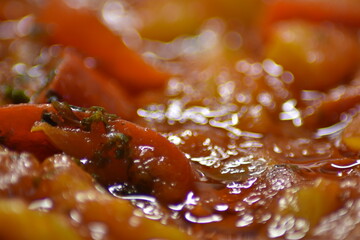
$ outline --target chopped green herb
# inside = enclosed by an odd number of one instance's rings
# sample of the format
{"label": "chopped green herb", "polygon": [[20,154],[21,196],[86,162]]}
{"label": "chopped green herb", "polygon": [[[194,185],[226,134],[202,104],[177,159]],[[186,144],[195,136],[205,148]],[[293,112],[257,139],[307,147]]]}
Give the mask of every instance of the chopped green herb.
{"label": "chopped green herb", "polygon": [[[110,114],[106,112],[104,108],[95,106],[88,108],[83,108],[70,105],[65,102],[54,101],[50,102],[57,112],[57,115],[62,118],[64,125],[68,125],[78,127],[82,130],[86,131],[90,131],[93,123],[102,122],[107,129],[109,121],[114,120],[118,117],[114,114]],[[80,120],[73,111],[78,111],[88,113],[90,117],[86,117]]]}
{"label": "chopped green herb", "polygon": [[[99,107],[81,108],[70,105],[64,102],[55,101],[51,103],[57,112],[56,113],[48,112],[44,112],[41,119],[53,126],[70,126],[78,128],[84,131],[91,131],[92,125],[95,123],[103,123],[107,132],[107,140],[94,154],[92,161],[95,164],[100,167],[104,166],[108,163],[109,159],[125,159],[129,157],[129,149],[128,144],[132,138],[122,133],[116,132],[111,128],[109,126],[109,122],[116,119],[116,115],[107,113],[104,108]],[[81,119],[76,115],[74,111],[78,111],[88,113],[88,117]]]}
{"label": "chopped green herb", "polygon": [[104,167],[112,156],[115,156],[116,159],[121,159],[128,158],[129,156],[129,149],[128,144],[131,139],[130,137],[122,133],[112,132],[107,135],[108,139],[108,141],[101,146],[101,148],[94,153],[93,161],[96,165],[100,167]]}
{"label": "chopped green herb", "polygon": [[5,95],[6,99],[7,99],[12,103],[16,104],[23,103],[28,103],[30,99],[25,93],[24,90],[16,89],[10,86],[7,86],[5,90]]}
{"label": "chopped green herb", "polygon": [[[64,102],[55,101],[53,102],[52,103],[53,108],[54,107],[57,112],[58,116],[62,118],[63,124],[70,126],[80,127],[81,126],[81,122],[80,120],[75,114],[72,109],[70,105]],[[53,120],[55,119],[53,118],[52,118]]]}
{"label": "chopped green herb", "polygon": [[102,122],[105,126],[106,127],[108,126],[108,122],[117,118],[117,116],[113,114],[106,113],[104,108],[95,106],[92,107],[87,109],[86,112],[90,113],[91,115],[81,120],[81,124],[83,128],[83,130],[90,131],[91,125],[96,122]]}
{"label": "chopped green herb", "polygon": [[48,112],[43,112],[42,117],[42,121],[43,121],[51,125],[52,126],[56,126],[58,125],[57,120],[56,122],[53,118],[53,114]]}

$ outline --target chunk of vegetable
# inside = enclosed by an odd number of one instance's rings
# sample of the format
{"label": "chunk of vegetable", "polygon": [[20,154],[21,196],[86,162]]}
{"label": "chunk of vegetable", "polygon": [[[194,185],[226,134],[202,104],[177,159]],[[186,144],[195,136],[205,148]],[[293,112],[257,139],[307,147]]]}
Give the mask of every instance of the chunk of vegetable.
{"label": "chunk of vegetable", "polygon": [[2,198],[6,198],[21,197],[26,198],[31,196],[35,192],[36,186],[36,181],[33,180],[39,175],[41,169],[40,164],[36,158],[29,154],[25,153],[20,154],[1,148],[0,151],[0,174],[1,178],[0,189],[0,195]]}
{"label": "chunk of vegetable", "polygon": [[354,151],[359,152],[360,150],[360,114],[356,115],[343,131],[341,135],[341,139],[343,143],[344,143],[346,147]]}
{"label": "chunk of vegetable", "polygon": [[[152,194],[162,201],[167,202],[176,202],[181,201],[192,188],[194,178],[193,173],[188,160],[182,152],[173,144],[160,134],[150,129],[144,128],[127,121],[115,118],[110,118],[105,122],[100,122],[108,116],[98,116],[99,118],[90,123],[90,130],[85,130],[80,127],[73,127],[65,125],[52,126],[48,123],[40,122],[31,130],[44,132],[55,146],[66,153],[79,158],[88,158],[90,161],[84,165],[90,172],[98,176],[98,180],[106,185],[127,180],[143,192]],[[64,117],[60,110],[51,117],[53,119],[60,119]],[[82,124],[85,118],[73,119]],[[100,126],[105,123],[105,128]]]}
{"label": "chunk of vegetable", "polygon": [[146,63],[140,55],[126,46],[119,37],[102,23],[95,13],[83,8],[79,9],[72,8],[62,0],[51,0],[46,2],[39,12],[37,18],[40,23],[44,24],[49,34],[49,39],[51,43],[60,44],[71,46],[76,48],[86,55],[95,58],[101,68],[105,70],[115,78],[115,82],[121,85],[136,89],[143,89],[162,86],[167,82],[168,75],[158,70]]}
{"label": "chunk of vegetable", "polygon": [[166,225],[146,218],[142,216],[135,215],[136,210],[129,202],[112,196],[96,187],[91,176],[82,170],[70,157],[62,155],[57,155],[43,162],[43,173],[42,173],[37,194],[37,198],[42,199],[46,198],[51,200],[53,204],[52,212],[69,215],[67,216],[73,220],[78,221],[79,225],[75,224],[83,234],[89,238],[95,231],[101,229],[104,239],[135,239],[139,240],[146,239],[160,239],[179,240],[192,239],[191,237],[170,225]]}
{"label": "chunk of vegetable", "polygon": [[268,1],[268,5],[264,14],[265,16],[265,23],[267,27],[274,22],[286,19],[292,19],[299,18],[316,21],[331,21],[348,24],[352,26],[360,26],[360,2],[357,0],[344,0],[340,1],[334,0],[272,0]]}
{"label": "chunk of vegetable", "polygon": [[137,2],[135,6],[137,13],[142,21],[141,27],[139,29],[141,36],[151,39],[163,41],[170,41],[181,35],[186,35],[195,34],[199,29],[201,25],[206,18],[207,10],[207,6],[196,0],[174,0],[170,1],[164,0],[146,0]]}
{"label": "chunk of vegetable", "polygon": [[332,180],[323,178],[320,178],[315,181],[313,185],[309,186],[305,186],[292,188],[286,190],[285,194],[282,200],[279,201],[279,213],[283,216],[290,215],[297,218],[306,220],[312,227],[316,226],[322,218],[331,213],[335,211],[340,207],[342,203],[341,198],[341,191],[340,187],[337,182]]}
{"label": "chunk of vegetable", "polygon": [[78,233],[70,226],[66,219],[59,215],[50,213],[46,213],[29,210],[23,202],[15,200],[0,200],[0,231],[1,239],[24,240],[30,240],[34,239],[43,240],[49,239],[60,240],[66,239],[71,240],[78,240],[82,239]]}
{"label": "chunk of vegetable", "polygon": [[110,77],[107,77],[100,72],[93,68],[86,66],[85,61],[80,55],[68,49],[64,53],[61,62],[57,68],[55,77],[43,91],[41,95],[37,98],[36,102],[43,103],[49,102],[53,98],[67,102],[70,104],[82,107],[100,106],[105,108],[108,112],[116,114],[121,117],[129,120],[135,116],[135,109],[126,91],[121,86],[114,84]]}
{"label": "chunk of vegetable", "polygon": [[265,47],[265,55],[293,73],[295,77],[295,83],[299,89],[309,89],[324,90],[342,82],[353,72],[359,57],[359,48],[354,35],[342,28],[327,24],[320,25],[302,21],[286,21],[274,25],[268,41]]}
{"label": "chunk of vegetable", "polygon": [[17,104],[19,105],[11,105],[0,107],[0,143],[13,150],[30,152],[41,160],[59,151],[49,142],[49,141],[45,134],[41,132],[31,132],[34,122],[40,120],[44,110],[50,108],[50,105]]}
{"label": "chunk of vegetable", "polygon": [[[100,179],[105,185],[126,179],[136,186],[143,192],[156,196],[160,201],[172,203],[182,201],[193,188],[194,180],[194,174],[187,158],[177,147],[160,134],[150,129],[141,127],[132,123],[118,118],[114,115],[105,114],[101,109],[80,110],[72,109],[63,103],[58,103],[55,110],[51,105],[16,105],[0,108],[0,130],[4,137],[3,145],[14,146],[21,151],[25,148],[18,148],[26,146],[28,151],[43,156],[51,153],[62,151],[78,158],[88,158],[88,169],[91,173],[100,175]],[[44,120],[34,127],[34,122]],[[24,118],[23,115],[29,114],[29,118]]]}

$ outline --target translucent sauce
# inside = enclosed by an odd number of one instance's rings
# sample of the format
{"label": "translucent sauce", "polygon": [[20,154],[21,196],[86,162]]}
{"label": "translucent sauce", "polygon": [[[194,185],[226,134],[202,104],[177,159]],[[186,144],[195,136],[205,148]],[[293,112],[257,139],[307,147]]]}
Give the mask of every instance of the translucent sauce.
{"label": "translucent sauce", "polygon": [[[12,229],[21,228],[34,239],[40,237],[16,222],[24,218],[26,223],[42,226],[42,222],[51,222],[48,235],[59,230],[63,239],[359,239],[360,219],[359,167],[360,135],[359,125],[360,79],[360,3],[356,0],[337,1],[251,0],[238,1],[192,0],[107,0],[101,1],[51,0],[43,5],[37,1],[5,0],[0,6],[0,140],[2,147],[0,154],[0,214],[14,220],[12,227],[0,228],[0,236],[22,240]],[[18,211],[4,211],[8,206]],[[0,226],[6,221],[0,218]]]}

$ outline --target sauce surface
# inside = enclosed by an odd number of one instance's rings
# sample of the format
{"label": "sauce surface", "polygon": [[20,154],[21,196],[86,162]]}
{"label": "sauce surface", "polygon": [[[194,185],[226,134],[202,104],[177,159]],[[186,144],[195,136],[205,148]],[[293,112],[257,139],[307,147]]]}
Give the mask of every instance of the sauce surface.
{"label": "sauce surface", "polygon": [[50,0],[43,3],[35,0],[3,0],[0,5],[0,216],[0,238],[11,239],[172,239],[354,239],[360,238],[360,193],[358,189],[360,182],[360,117],[359,113],[360,91],[360,4],[358,0],[335,1],[313,0],[225,0],[220,2],[213,0],[104,0],[100,1]]}

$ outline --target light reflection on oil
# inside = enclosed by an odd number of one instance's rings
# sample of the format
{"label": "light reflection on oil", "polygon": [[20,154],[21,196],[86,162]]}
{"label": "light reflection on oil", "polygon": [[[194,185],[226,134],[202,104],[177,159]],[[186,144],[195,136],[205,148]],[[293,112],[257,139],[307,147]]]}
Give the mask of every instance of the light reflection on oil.
{"label": "light reflection on oil", "polygon": [[279,116],[280,120],[289,121],[287,120],[292,120],[293,124],[298,127],[302,125],[302,120],[300,111],[296,108],[297,101],[295,99],[291,99],[282,104],[282,111]]}
{"label": "light reflection on oil", "polygon": [[209,216],[202,217],[198,217],[193,215],[189,212],[186,212],[184,216],[185,216],[185,220],[186,218],[189,222],[202,224],[215,222],[219,222],[223,220],[223,218],[222,216],[217,214],[213,214]]}
{"label": "light reflection on oil", "polygon": [[268,236],[271,238],[275,238],[284,237],[287,239],[291,239],[295,240],[304,238],[310,227],[308,221],[307,223],[304,219],[296,218],[295,217],[290,215],[284,216],[276,215],[272,220],[268,228]]}

